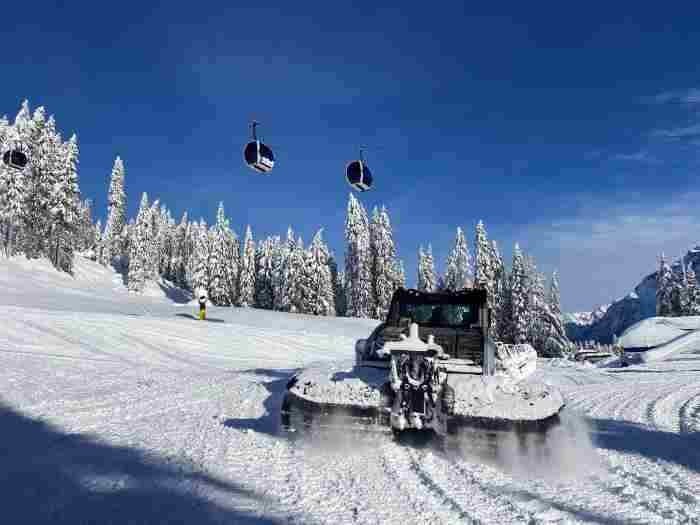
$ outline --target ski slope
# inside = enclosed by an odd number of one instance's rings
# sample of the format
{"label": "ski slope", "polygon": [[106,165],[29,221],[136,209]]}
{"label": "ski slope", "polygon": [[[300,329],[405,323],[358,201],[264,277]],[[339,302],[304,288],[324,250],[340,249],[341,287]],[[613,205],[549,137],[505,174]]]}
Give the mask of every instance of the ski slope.
{"label": "ski slope", "polygon": [[291,441],[279,434],[277,414],[288,378],[297,369],[310,363],[352,358],[354,339],[368,335],[375,321],[319,318],[238,308],[209,308],[210,323],[196,321],[188,298],[165,283],[153,287],[145,298],[126,293],[120,276],[88,261],[78,261],[75,278],[58,274],[43,262],[30,262],[20,259],[0,260],[0,411],[0,483],[3,523],[404,523],[700,523],[700,351],[689,349],[661,361],[620,369],[603,369],[557,360],[539,363],[535,377],[560,387],[567,397],[570,414],[551,457],[544,461],[517,453],[517,446],[503,442],[499,458],[480,458],[465,441],[463,450],[446,452],[435,446],[397,445],[389,437]]}

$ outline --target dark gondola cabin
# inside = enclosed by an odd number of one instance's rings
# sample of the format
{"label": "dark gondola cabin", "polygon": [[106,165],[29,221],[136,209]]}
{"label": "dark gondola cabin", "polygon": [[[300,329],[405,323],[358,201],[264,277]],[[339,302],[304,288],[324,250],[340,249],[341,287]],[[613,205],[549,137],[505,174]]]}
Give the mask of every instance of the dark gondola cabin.
{"label": "dark gondola cabin", "polygon": [[10,167],[21,170],[25,168],[28,163],[28,159],[26,154],[21,151],[17,149],[12,149],[5,152],[2,157],[4,164]]}
{"label": "dark gondola cabin", "polygon": [[274,156],[270,148],[259,140],[255,140],[248,143],[245,148],[244,153],[245,160],[248,166],[261,173],[266,173],[271,171],[274,166]]}
{"label": "dark gondola cabin", "polygon": [[369,190],[372,185],[372,175],[370,169],[363,160],[357,160],[349,163],[346,172],[346,178],[351,187],[358,191],[363,192]]}
{"label": "dark gondola cabin", "polygon": [[271,148],[258,139],[256,129],[258,125],[257,121],[251,122],[252,141],[248,143],[244,149],[244,158],[247,165],[253,169],[261,173],[266,173],[271,171],[274,166],[274,157]]}

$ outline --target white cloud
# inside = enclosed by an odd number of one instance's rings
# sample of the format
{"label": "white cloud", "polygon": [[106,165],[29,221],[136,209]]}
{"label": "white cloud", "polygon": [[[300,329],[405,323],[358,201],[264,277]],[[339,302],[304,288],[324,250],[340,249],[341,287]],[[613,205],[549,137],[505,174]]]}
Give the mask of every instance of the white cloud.
{"label": "white cloud", "polygon": [[573,216],[549,223],[529,226],[517,234],[528,252],[533,254],[543,269],[559,268],[562,276],[562,300],[564,309],[571,311],[589,310],[598,305],[610,302],[626,295],[647,275],[654,272],[658,254],[664,251],[669,257],[678,258],[681,252],[697,244],[700,239],[700,215],[698,211],[699,193],[687,193],[668,197],[668,202],[646,203],[632,197],[624,202],[605,202],[581,194],[571,206],[576,210]]}
{"label": "white cloud", "polygon": [[656,130],[651,133],[654,136],[665,138],[678,140],[689,139],[696,139],[700,137],[700,123],[699,123],[688,126],[666,129]]}
{"label": "white cloud", "polygon": [[658,159],[651,155],[646,151],[642,150],[634,153],[628,154],[616,154],[611,157],[612,160],[627,161],[644,163],[651,164],[658,164],[663,163]]}
{"label": "white cloud", "polygon": [[688,88],[690,89],[678,90],[672,90],[660,93],[651,97],[644,97],[644,101],[658,104],[677,103],[693,105],[694,104],[700,104],[700,88]]}

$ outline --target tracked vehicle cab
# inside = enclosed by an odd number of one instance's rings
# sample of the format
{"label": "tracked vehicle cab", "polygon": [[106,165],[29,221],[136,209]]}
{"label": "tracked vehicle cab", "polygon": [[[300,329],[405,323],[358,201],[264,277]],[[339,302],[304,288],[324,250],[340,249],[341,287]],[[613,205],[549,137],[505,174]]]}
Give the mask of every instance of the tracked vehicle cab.
{"label": "tracked vehicle cab", "polygon": [[389,360],[389,354],[384,347],[387,342],[398,342],[408,335],[410,325],[416,322],[420,339],[426,343],[431,335],[435,343],[442,347],[449,361],[449,368],[458,371],[489,374],[490,370],[486,369],[493,360],[489,358],[487,342],[490,317],[486,291],[481,289],[466,289],[455,292],[423,292],[413,289],[400,288],[394,293],[386,321],[377,327],[370,337],[365,341],[361,340],[356,347],[358,361],[371,366],[372,361],[376,364]]}

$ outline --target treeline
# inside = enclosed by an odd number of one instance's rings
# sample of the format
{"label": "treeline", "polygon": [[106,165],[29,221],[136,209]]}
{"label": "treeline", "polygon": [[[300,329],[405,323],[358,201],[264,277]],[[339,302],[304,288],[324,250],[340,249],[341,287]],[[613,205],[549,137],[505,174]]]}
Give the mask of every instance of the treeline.
{"label": "treeline", "polygon": [[656,276],[656,312],[658,316],[675,317],[700,315],[700,294],[696,275],[691,264],[686,264],[682,257],[676,271],[667,263],[662,253],[659,260],[659,270]]}
{"label": "treeline", "polygon": [[79,151],[77,138],[74,133],[66,142],[58,130],[54,116],[48,116],[44,107],[37,108],[32,114],[28,103],[25,99],[12,125],[6,116],[0,119],[0,155],[12,149],[19,148],[29,157],[29,164],[23,169],[17,169],[0,162],[0,244],[5,257],[21,253],[30,258],[48,258],[57,269],[71,273],[73,266],[74,251],[87,249],[94,244],[95,232],[91,217],[91,205],[89,200],[81,201],[77,172]]}
{"label": "treeline", "polygon": [[[76,136],[64,143],[52,117],[46,120],[44,108],[38,108],[32,117],[25,101],[12,126],[6,119],[0,121],[0,140],[4,148],[15,141],[29,146],[31,165],[23,171],[0,165],[0,227],[5,255],[23,253],[28,257],[47,257],[61,270],[71,272],[74,251],[78,251],[106,266],[115,266],[127,276],[127,287],[133,292],[142,292],[149,283],[163,277],[188,290],[205,289],[212,303],[221,306],[245,306],[315,315],[385,319],[394,290],[407,286],[404,265],[399,257],[387,208],[374,208],[370,217],[362,203],[350,194],[345,225],[344,271],[339,271],[334,252],[325,244],[321,228],[307,246],[290,226],[285,236],[269,236],[256,242],[250,225],[241,240],[226,217],[223,204],[219,205],[215,224],[190,220],[186,211],[177,223],[166,206],[143,193],[137,216],[127,222],[124,162],[117,156],[111,174],[105,225],[92,223],[90,201],[80,201],[77,172],[78,152]],[[429,291],[485,287],[493,314],[491,332],[496,339],[513,343],[530,342],[542,355],[561,355],[571,349],[562,326],[557,275],[553,274],[547,287],[545,277],[537,269],[534,258],[523,253],[516,243],[510,271],[507,271],[495,241],[489,241],[483,222],[476,224],[473,259],[461,227],[445,262],[445,275],[436,273],[431,244],[420,248],[416,280],[418,289]]]}

